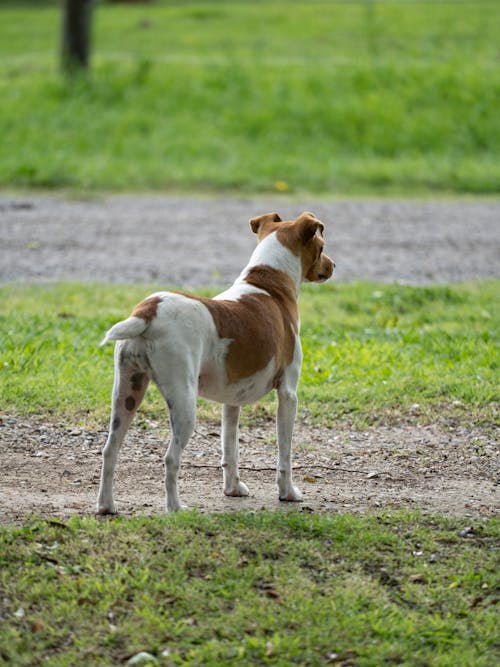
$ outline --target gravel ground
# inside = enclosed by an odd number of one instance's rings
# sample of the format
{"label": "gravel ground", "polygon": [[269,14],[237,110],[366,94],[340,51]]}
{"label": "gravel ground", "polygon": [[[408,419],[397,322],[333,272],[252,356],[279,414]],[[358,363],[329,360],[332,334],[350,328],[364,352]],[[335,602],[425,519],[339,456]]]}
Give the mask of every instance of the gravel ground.
{"label": "gravel ground", "polygon": [[418,284],[442,283],[500,276],[500,200],[469,200],[435,202],[379,200],[337,201],[271,197],[247,198],[184,198],[169,196],[116,196],[92,201],[75,201],[46,196],[4,197],[0,198],[0,282],[56,281],[61,280],[120,282],[152,282],[160,286],[173,285],[185,287],[229,284],[240,273],[256,242],[247,224],[249,218],[275,209],[285,218],[294,217],[303,210],[311,210],[326,223],[327,252],[335,259],[337,266],[335,281],[350,281],[360,279]]}
{"label": "gravel ground", "polygon": [[[61,281],[150,282],[159,286],[228,285],[241,270],[256,242],[247,225],[248,218],[275,209],[285,218],[310,209],[327,224],[327,250],[337,263],[336,281],[368,280],[425,284],[499,277],[500,246],[500,201],[337,201],[265,197],[241,199],[201,198],[192,199],[169,196],[116,196],[92,201],[74,201],[48,196],[0,196],[0,283]],[[250,488],[250,498],[229,500],[222,495],[218,447],[219,424],[200,423],[184,455],[180,483],[183,500],[202,511],[267,508],[296,511],[359,512],[404,508],[475,518],[498,515],[498,431],[491,427],[465,428],[461,423],[443,418],[433,425],[420,424],[417,407],[399,423],[353,432],[345,422],[332,429],[298,422],[295,437],[295,479],[304,492],[304,503],[277,503],[273,469],[276,452],[273,423],[259,421],[241,431],[243,477]],[[0,450],[2,454],[2,474],[0,478],[0,522],[22,522],[27,514],[63,517],[93,513],[97,491],[100,457],[106,431],[85,431],[70,424],[52,422],[46,418],[20,418],[0,411]],[[133,427],[122,451],[116,477],[117,504],[124,515],[163,511],[162,457],[169,434],[165,425],[153,423]]]}

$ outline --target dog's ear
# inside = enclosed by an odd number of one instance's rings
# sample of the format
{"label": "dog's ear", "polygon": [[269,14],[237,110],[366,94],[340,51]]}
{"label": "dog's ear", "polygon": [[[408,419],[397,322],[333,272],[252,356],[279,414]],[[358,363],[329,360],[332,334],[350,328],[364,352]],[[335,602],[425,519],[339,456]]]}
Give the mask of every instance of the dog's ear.
{"label": "dog's ear", "polygon": [[271,213],[264,214],[253,218],[249,221],[252,231],[257,235],[263,224],[270,222],[281,222],[282,219],[277,212],[273,212]]}
{"label": "dog's ear", "polygon": [[323,236],[324,229],[324,225],[313,213],[307,212],[303,212],[296,220],[297,230],[302,244],[306,244],[311,239],[312,239],[319,229],[319,231],[321,236]]}

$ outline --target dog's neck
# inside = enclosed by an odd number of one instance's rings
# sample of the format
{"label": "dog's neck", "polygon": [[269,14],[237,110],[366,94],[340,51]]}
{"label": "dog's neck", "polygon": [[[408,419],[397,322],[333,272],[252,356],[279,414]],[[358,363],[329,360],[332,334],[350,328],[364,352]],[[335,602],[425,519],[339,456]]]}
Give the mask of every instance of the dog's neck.
{"label": "dog's neck", "polygon": [[267,266],[285,273],[289,276],[294,286],[295,292],[294,297],[297,298],[302,280],[302,270],[300,258],[295,255],[276,238],[276,233],[272,233],[261,241],[257,246],[252,254],[248,263],[231,287],[213,298],[217,300],[239,300],[242,295],[259,292],[264,293],[268,293],[264,286],[261,288],[245,280],[252,268],[259,266]]}
{"label": "dog's neck", "polygon": [[249,270],[253,267],[261,265],[269,266],[285,273],[290,277],[295,286],[296,296],[298,296],[302,279],[302,269],[300,257],[296,256],[291,250],[283,245],[276,237],[276,231],[261,240],[257,246],[251,256],[247,265],[237,280],[244,280]]}

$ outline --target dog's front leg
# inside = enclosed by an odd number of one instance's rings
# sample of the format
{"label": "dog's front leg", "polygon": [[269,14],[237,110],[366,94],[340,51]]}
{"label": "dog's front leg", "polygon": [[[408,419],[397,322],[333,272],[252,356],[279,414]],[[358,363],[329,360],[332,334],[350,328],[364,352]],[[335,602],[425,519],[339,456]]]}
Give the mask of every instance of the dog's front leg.
{"label": "dog's front leg", "polygon": [[227,496],[245,496],[249,495],[249,491],[247,487],[239,478],[238,465],[239,453],[238,430],[240,411],[240,406],[223,405],[222,412],[222,431],[221,435],[222,445],[222,462],[224,485],[224,494]]}
{"label": "dog's front leg", "polygon": [[297,396],[296,392],[299,378],[302,356],[300,342],[296,348],[293,362],[284,373],[279,385],[278,390],[277,432],[278,442],[278,457],[277,480],[279,495],[279,499],[283,501],[302,501],[302,495],[299,489],[293,485],[292,474],[291,452],[293,431],[297,408]]}
{"label": "dog's front leg", "polygon": [[297,408],[297,398],[295,392],[288,390],[278,392],[278,398],[279,402],[277,420],[278,450],[279,450],[278,463],[277,480],[279,495],[279,499],[283,501],[302,501],[302,495],[299,489],[293,485],[292,477],[291,448],[294,422]]}

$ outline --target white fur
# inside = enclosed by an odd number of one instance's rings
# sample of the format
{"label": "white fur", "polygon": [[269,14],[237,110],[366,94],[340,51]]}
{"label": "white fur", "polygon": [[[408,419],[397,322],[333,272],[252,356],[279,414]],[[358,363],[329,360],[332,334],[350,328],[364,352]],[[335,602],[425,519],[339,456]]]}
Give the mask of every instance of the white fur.
{"label": "white fur", "polygon": [[[117,324],[108,331],[102,343],[118,339],[115,351],[115,375],[109,436],[103,451],[103,463],[97,507],[99,513],[113,513],[115,509],[112,488],[117,455],[131,420],[144,395],[150,377],[154,380],[168,404],[172,430],[171,440],[165,457],[166,506],[169,511],[182,508],[177,489],[177,479],[181,453],[194,430],[197,394],[223,403],[222,437],[224,493],[231,496],[248,496],[248,488],[239,480],[238,463],[238,425],[240,406],[259,400],[272,389],[276,373],[275,359],[271,360],[265,368],[233,384],[227,382],[225,360],[229,339],[220,339],[209,311],[200,301],[177,294],[162,292],[155,294],[160,300],[155,317],[148,326],[142,318],[132,317]],[[296,393],[302,358],[300,341],[297,335],[293,361],[283,374],[278,389],[277,433],[279,454],[277,480],[280,500],[296,501],[301,499],[300,491],[293,485],[291,466],[291,443],[297,403]],[[287,273],[295,283],[298,293],[302,272],[299,258],[281,244],[273,233],[258,244],[247,265],[233,286],[214,298],[237,301],[244,294],[266,292],[247,283],[243,280],[251,267],[263,264]]]}
{"label": "white fur", "polygon": [[278,239],[276,232],[272,232],[261,241],[256,247],[251,257],[247,266],[240,275],[240,279],[244,279],[251,267],[262,265],[266,265],[284,272],[288,274],[292,279],[296,287],[296,293],[298,294],[302,280],[302,268],[300,258],[293,253],[290,249],[282,245]]}
{"label": "white fur", "polygon": [[260,293],[263,294],[268,294],[265,290],[261,289],[244,281],[242,278],[238,278],[232,286],[223,292],[213,297],[216,300],[222,300],[237,301],[244,295]]}
{"label": "white fur", "polygon": [[119,340],[131,338],[141,335],[146,329],[148,325],[142,318],[132,316],[126,320],[118,323],[109,330],[100,344],[100,348],[112,340]]}

